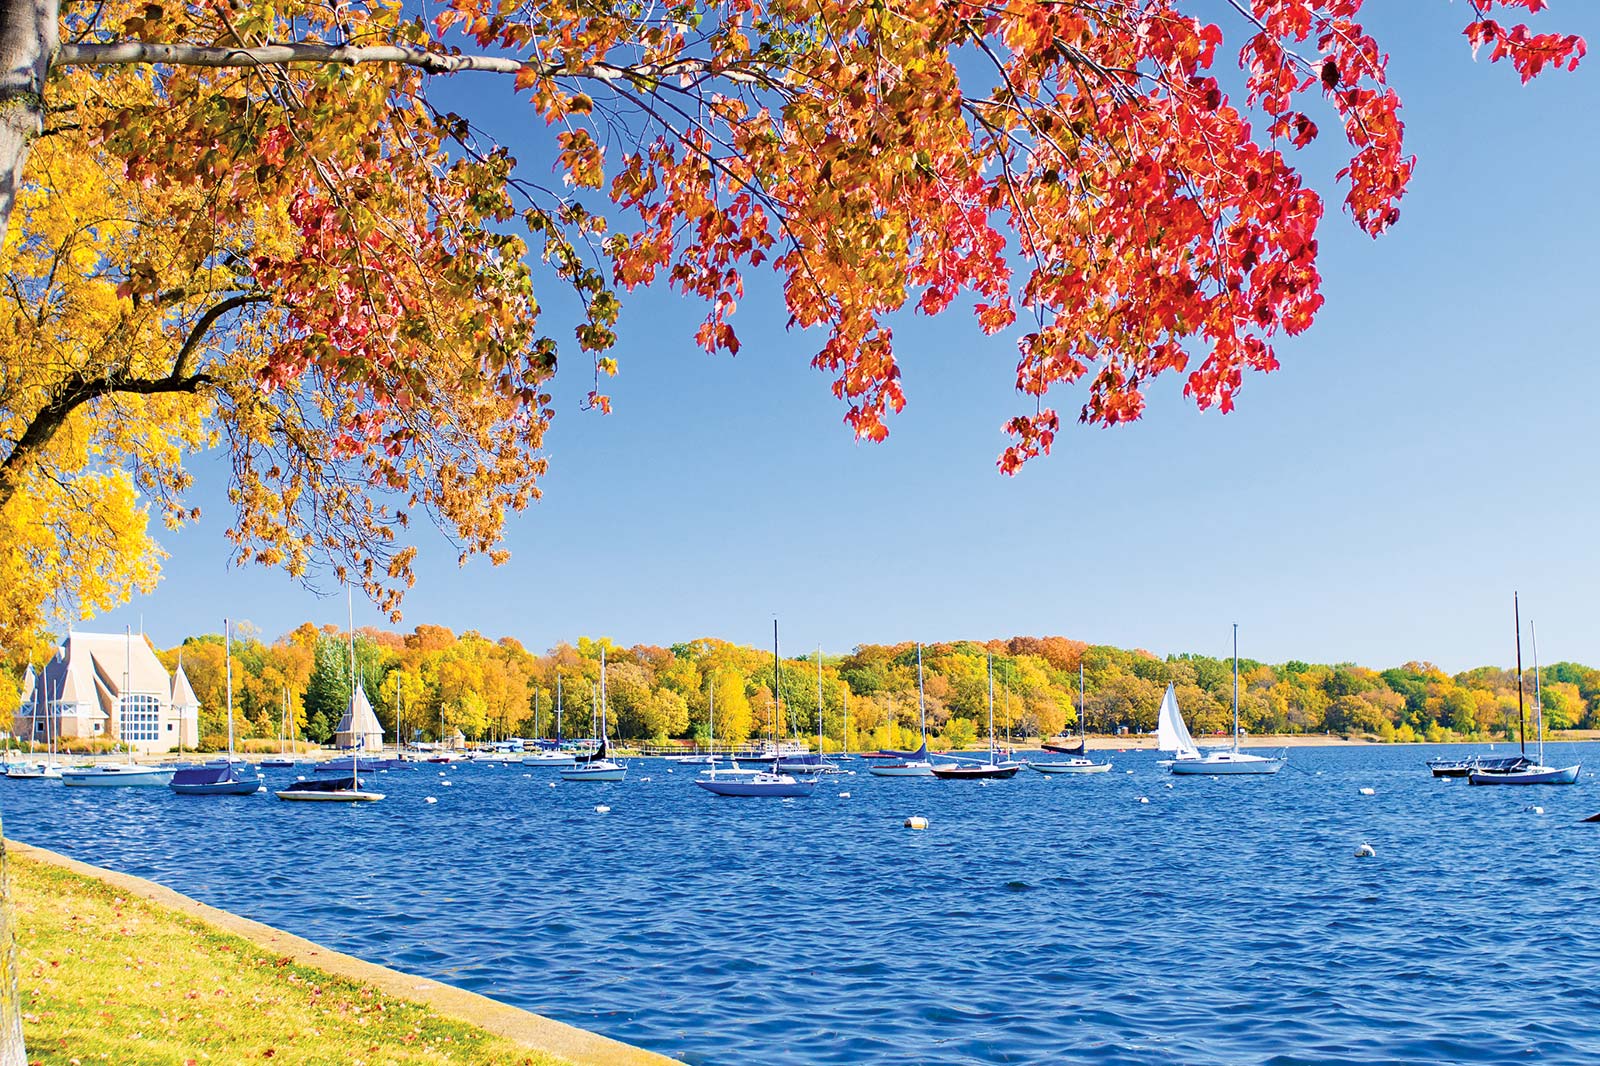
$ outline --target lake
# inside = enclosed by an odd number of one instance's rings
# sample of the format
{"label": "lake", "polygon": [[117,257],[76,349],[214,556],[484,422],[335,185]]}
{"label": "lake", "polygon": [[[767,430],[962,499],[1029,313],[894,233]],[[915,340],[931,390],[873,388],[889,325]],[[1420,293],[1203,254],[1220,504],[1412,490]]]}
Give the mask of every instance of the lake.
{"label": "lake", "polygon": [[[1579,784],[1564,788],[1476,788],[1428,775],[1429,747],[1293,748],[1280,775],[1256,778],[1169,777],[1149,752],[1108,753],[1115,770],[1086,777],[1029,773],[993,783],[874,778],[864,772],[826,779],[812,798],[788,801],[718,799],[693,786],[694,769],[636,759],[624,784],[564,783],[549,769],[460,764],[365,775],[389,799],[374,805],[287,804],[271,796],[199,798],[143,789],[64,789],[56,782],[0,780],[0,804],[8,836],[162,883],[206,902],[382,964],[433,977],[696,1064],[1593,1062],[1600,1058],[1600,936],[1592,910],[1600,894],[1600,826],[1578,823],[1600,809],[1600,745],[1551,745],[1549,763],[1586,762]],[[265,770],[268,785],[282,786],[295,771]],[[926,832],[902,828],[910,814],[929,818]],[[1352,855],[1366,841],[1376,858]]]}

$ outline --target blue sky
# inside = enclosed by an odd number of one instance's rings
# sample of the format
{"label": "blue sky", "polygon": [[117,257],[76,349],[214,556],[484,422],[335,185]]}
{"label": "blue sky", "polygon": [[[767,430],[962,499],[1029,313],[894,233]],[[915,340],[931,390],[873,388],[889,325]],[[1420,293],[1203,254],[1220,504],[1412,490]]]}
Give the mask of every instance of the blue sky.
{"label": "blue sky", "polygon": [[[1051,456],[1006,479],[995,468],[1005,419],[1026,408],[1011,389],[1014,336],[984,337],[960,314],[895,323],[910,403],[884,445],[855,444],[825,378],[807,365],[817,337],[783,329],[787,314],[765,275],[752,285],[737,320],[745,346],[736,359],[705,356],[691,340],[702,309],[663,290],[627,298],[610,417],[579,411],[588,368],[569,356],[560,375],[545,499],[509,523],[509,564],[456,566],[454,549],[428,533],[401,629],[423,622],[516,637],[537,650],[581,634],[660,644],[706,635],[763,645],[778,615],[787,651],[843,652],[859,643],[1053,634],[1156,651],[1227,653],[1232,622],[1240,622],[1241,652],[1255,658],[1395,664],[1421,658],[1454,670],[1512,659],[1511,590],[1540,626],[1542,660],[1600,661],[1600,618],[1592,608],[1600,526],[1593,408],[1600,386],[1592,339],[1600,233],[1595,207],[1600,61],[1523,86],[1506,64],[1474,63],[1463,37],[1464,3],[1373,3],[1369,23],[1388,51],[1418,169],[1397,229],[1374,243],[1340,214],[1333,140],[1301,160],[1331,206],[1320,238],[1327,305],[1310,333],[1280,343],[1281,371],[1248,380],[1235,414],[1197,413],[1172,379],[1158,386],[1145,421],[1116,431],[1067,425]],[[215,455],[195,463],[203,521],[162,541],[171,554],[161,588],[85,628],[144,624],[161,645],[219,627],[222,614],[252,620],[270,637],[306,620],[343,623],[343,595],[316,596],[278,572],[228,567],[224,461]],[[1567,0],[1537,21],[1600,44],[1600,5]],[[525,107],[509,100],[484,117],[536,169]],[[1075,413],[1082,394],[1060,389],[1052,402]],[[357,601],[357,624],[382,624],[377,610]],[[476,82],[458,109],[495,94]]]}

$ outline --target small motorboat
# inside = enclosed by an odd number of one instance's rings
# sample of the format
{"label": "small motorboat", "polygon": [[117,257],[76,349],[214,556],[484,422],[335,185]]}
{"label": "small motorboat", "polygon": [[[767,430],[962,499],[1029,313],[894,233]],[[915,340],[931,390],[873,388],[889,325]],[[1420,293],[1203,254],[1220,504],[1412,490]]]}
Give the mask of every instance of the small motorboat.
{"label": "small motorboat", "polygon": [[262,768],[294,768],[297,764],[296,760],[292,758],[286,758],[273,757],[260,760],[258,765]]}
{"label": "small motorboat", "polygon": [[27,780],[44,779],[61,780],[64,765],[49,761],[35,762],[29,761],[10,764],[3,775],[9,779]]}
{"label": "small motorboat", "polygon": [[300,780],[275,793],[279,799],[289,801],[318,802],[373,802],[386,798],[384,793],[366,791],[358,777],[352,774],[344,777]]}

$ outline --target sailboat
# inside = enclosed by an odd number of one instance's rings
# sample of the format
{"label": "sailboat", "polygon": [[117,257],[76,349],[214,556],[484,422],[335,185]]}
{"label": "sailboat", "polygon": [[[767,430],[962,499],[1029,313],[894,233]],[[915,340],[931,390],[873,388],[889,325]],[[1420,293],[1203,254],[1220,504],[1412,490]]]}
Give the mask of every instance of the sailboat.
{"label": "sailboat", "polygon": [[[810,796],[818,785],[815,777],[801,779],[778,769],[775,759],[774,770],[753,770],[745,768],[723,771],[713,766],[694,780],[696,785],[716,795],[727,797],[756,797],[801,798]],[[781,669],[778,651],[778,624],[775,618],[774,624],[773,751],[777,754],[777,714],[779,706]]]}
{"label": "sailboat", "polygon": [[1538,733],[1538,753],[1535,761],[1527,758],[1523,717],[1523,685],[1520,649],[1520,609],[1514,592],[1514,610],[1517,621],[1517,656],[1520,756],[1498,760],[1482,760],[1467,774],[1470,785],[1568,785],[1576,783],[1582,763],[1562,768],[1552,768],[1545,764],[1542,719],[1542,691],[1536,641],[1531,621],[1530,632],[1532,636],[1535,672],[1535,716]]}
{"label": "sailboat", "polygon": [[574,756],[573,765],[560,770],[561,779],[568,781],[621,782],[625,779],[627,766],[610,758],[606,712],[606,650],[602,646],[600,673],[600,725],[599,746],[592,753]]}
{"label": "sailboat", "polygon": [[35,676],[30,663],[24,679],[24,690],[31,689],[35,696],[35,712],[31,717],[36,726],[40,706],[44,707],[48,754],[42,762],[29,760],[8,764],[4,775],[10,779],[61,779],[63,766],[56,762],[56,742],[55,715],[45,698],[46,680],[44,672],[39,673],[36,685],[33,681]]}
{"label": "sailboat", "polygon": [[817,653],[817,747],[815,752],[798,752],[778,755],[775,768],[780,772],[807,774],[835,774],[844,772],[840,767],[826,759],[823,750],[823,721],[824,717],[822,679],[822,660],[819,646]]}
{"label": "sailboat", "polygon": [[[1078,715],[1080,727],[1080,740],[1075,749],[1063,746],[1044,745],[1045,750],[1064,753],[1077,752],[1075,756],[1066,760],[1044,761],[1028,761],[1027,766],[1036,771],[1048,774],[1064,773],[1089,774],[1108,772],[1112,767],[1110,763],[1097,763],[1081,754],[1086,748],[1086,721],[1084,707],[1084,678],[1082,661],[1080,656],[1079,698]],[[1168,694],[1173,693],[1169,684]]]}
{"label": "sailboat", "polygon": [[280,751],[279,755],[262,759],[259,763],[260,768],[293,768],[297,762],[288,751],[290,727],[289,702],[288,687],[283,687],[281,695],[280,722]]}
{"label": "sailboat", "polygon": [[[1169,767],[1170,773],[1184,775],[1202,774],[1211,775],[1263,775],[1276,774],[1284,764],[1284,759],[1253,754],[1240,749],[1238,681],[1237,623],[1233,625],[1234,637],[1233,722],[1233,744],[1231,749],[1214,749],[1201,756],[1188,735],[1186,727],[1182,727],[1182,738],[1188,740],[1188,749],[1181,752]],[[1173,687],[1169,684],[1168,697],[1172,698],[1172,707],[1177,726],[1182,726],[1181,716],[1176,716],[1176,703]],[[1167,704],[1165,699],[1162,706],[1165,713]]]}
{"label": "sailboat", "polygon": [[873,776],[894,777],[933,777],[933,767],[928,757],[925,709],[925,697],[921,645],[917,644],[917,659],[919,707],[919,723],[921,735],[921,744],[918,750],[907,752],[880,750],[869,767],[869,771]]}
{"label": "sailboat", "polygon": [[548,742],[536,741],[539,746],[534,750],[525,754],[521,761],[523,766],[554,768],[571,767],[575,765],[573,754],[562,749],[562,737],[564,702],[562,675],[558,671],[556,676],[557,696],[557,734],[553,748],[542,746]]}
{"label": "sailboat", "polygon": [[[172,779],[176,769],[135,764],[131,758],[123,762],[104,763],[62,770],[61,777],[63,784],[72,787],[165,787]],[[131,701],[131,627],[125,633],[125,665],[122,690],[119,696],[119,730],[132,720]]]}
{"label": "sailboat", "polygon": [[1176,761],[1202,758],[1201,754],[1186,726],[1176,698],[1174,685],[1169,682],[1158,713],[1157,740],[1157,752],[1171,757],[1160,761],[1158,765],[1169,766]]}
{"label": "sailboat", "polygon": [[1010,761],[997,761],[994,736],[993,661],[991,655],[988,660],[988,686],[989,746],[987,763],[963,760],[931,766],[931,772],[934,777],[944,780],[1007,779],[1015,776],[1024,764]]}
{"label": "sailboat", "polygon": [[[1086,728],[1082,728],[1077,743],[1071,743],[1071,737],[1064,732],[1056,737],[1042,742],[1040,746],[1044,751],[1075,756],[1084,756],[1086,752]],[[1080,653],[1079,702],[1079,717],[1080,727],[1084,726],[1083,708],[1084,671],[1082,657]],[[1060,762],[1054,762],[1036,765],[1030,761],[1029,766],[1039,770],[1041,765],[1056,767],[1067,765]],[[1046,770],[1042,772],[1069,772],[1062,770]]]}
{"label": "sailboat", "polygon": [[[384,793],[365,790],[359,777],[358,755],[365,743],[365,733],[357,732],[351,750],[350,772],[348,776],[297,781],[275,793],[280,800],[302,802],[375,802],[385,799]],[[353,595],[347,582],[347,608],[349,612],[349,656],[351,679],[350,709],[352,731],[356,728],[357,693],[359,685],[353,639]]]}
{"label": "sailboat", "polygon": [[173,792],[182,795],[253,795],[262,788],[259,772],[252,763],[235,759],[232,701],[231,660],[231,621],[224,619],[226,706],[228,733],[228,751],[226,757],[198,767],[178,769],[168,784]]}

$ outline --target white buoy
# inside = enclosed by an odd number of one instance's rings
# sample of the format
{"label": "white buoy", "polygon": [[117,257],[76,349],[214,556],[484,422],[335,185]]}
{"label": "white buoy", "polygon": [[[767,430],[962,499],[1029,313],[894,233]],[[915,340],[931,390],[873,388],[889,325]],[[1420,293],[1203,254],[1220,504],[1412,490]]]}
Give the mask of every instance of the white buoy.
{"label": "white buoy", "polygon": [[639,779],[641,783],[645,783],[651,781],[651,777],[646,776]]}
{"label": "white buoy", "polygon": [[1354,852],[1354,857],[1362,858],[1375,857],[1376,853],[1374,848],[1369,843],[1362,843]]}
{"label": "white buoy", "polygon": [[1132,775],[1134,771],[1130,769],[1124,772],[1128,775]]}
{"label": "white buoy", "polygon": [[1138,802],[1141,804],[1147,804],[1150,802],[1148,798],[1143,796],[1138,797]]}
{"label": "white buoy", "polygon": [[594,809],[596,813],[609,813],[611,809],[608,805],[597,805]]}
{"label": "white buoy", "polygon": [[433,804],[437,803],[437,799],[432,796],[426,796],[424,802],[427,804]]}
{"label": "white buoy", "polygon": [[1358,791],[1361,796],[1371,796],[1375,795],[1375,789],[1368,787],[1361,787]]}
{"label": "white buoy", "polygon": [[851,797],[851,792],[845,791],[838,793],[838,797],[847,799]]}
{"label": "white buoy", "polygon": [[442,777],[445,776],[446,771],[438,771],[438,776]]}
{"label": "white buoy", "polygon": [[1174,784],[1170,782],[1165,783],[1165,788],[1170,789],[1174,789]]}
{"label": "white buoy", "polygon": [[549,787],[553,789],[557,787],[557,783],[553,781],[549,783]]}
{"label": "white buoy", "polygon": [[673,772],[675,771],[671,768],[669,768],[665,771],[669,774],[675,773]]}
{"label": "white buoy", "polygon": [[1543,806],[1534,806],[1530,808],[1531,812],[1537,815],[1543,815],[1545,812]]}
{"label": "white buoy", "polygon": [[448,780],[444,780],[439,783],[445,787],[450,787],[452,784],[452,782]]}
{"label": "white buoy", "polygon": [[909,816],[903,823],[905,828],[916,830],[925,830],[928,826],[928,818],[921,816]]}

